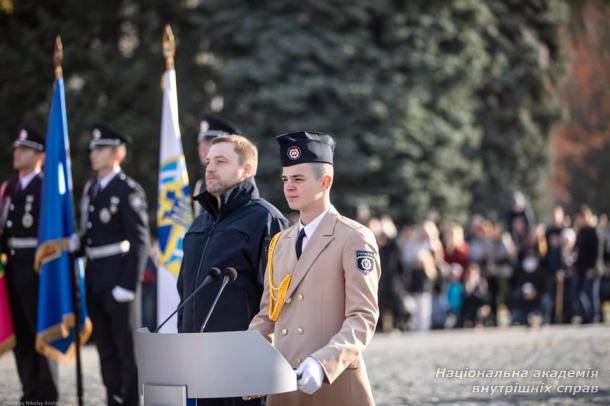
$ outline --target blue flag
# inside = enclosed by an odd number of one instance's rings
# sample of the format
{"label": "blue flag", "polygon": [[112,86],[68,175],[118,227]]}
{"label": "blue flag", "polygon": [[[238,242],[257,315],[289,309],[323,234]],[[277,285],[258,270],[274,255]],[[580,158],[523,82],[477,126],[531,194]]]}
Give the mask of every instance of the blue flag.
{"label": "blue flag", "polygon": [[[63,79],[59,78],[55,83],[47,135],[42,196],[42,206],[40,212],[39,238],[34,267],[40,272],[36,347],[38,351],[51,358],[61,361],[68,361],[74,356],[76,336],[75,331],[76,321],[71,286],[73,275],[70,255],[68,251],[70,238],[74,231],[74,215],[68,133]],[[82,344],[89,338],[92,328],[91,323],[87,316],[82,274],[78,264],[78,283],[80,294],[80,335]]]}

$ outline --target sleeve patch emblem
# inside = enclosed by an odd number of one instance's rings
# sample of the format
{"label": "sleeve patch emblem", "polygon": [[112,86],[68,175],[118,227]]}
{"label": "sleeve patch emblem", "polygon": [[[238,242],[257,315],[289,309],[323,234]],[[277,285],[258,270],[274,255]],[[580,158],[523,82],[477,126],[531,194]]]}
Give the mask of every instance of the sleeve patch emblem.
{"label": "sleeve patch emblem", "polygon": [[365,275],[369,273],[373,270],[375,261],[374,253],[369,251],[356,251],[356,258],[357,266],[358,270],[365,274]]}
{"label": "sleeve patch emblem", "polygon": [[132,193],[129,197],[129,203],[133,210],[138,211],[144,207],[144,200],[136,193]]}

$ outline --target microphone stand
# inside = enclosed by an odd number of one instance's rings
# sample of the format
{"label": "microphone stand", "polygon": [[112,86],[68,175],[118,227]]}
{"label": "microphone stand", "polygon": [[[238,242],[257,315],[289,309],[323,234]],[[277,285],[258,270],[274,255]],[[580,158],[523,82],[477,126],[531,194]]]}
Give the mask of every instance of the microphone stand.
{"label": "microphone stand", "polygon": [[161,328],[180,310],[202,289],[220,276],[221,272],[217,267],[211,268],[209,273],[201,284],[180,304],[155,330],[154,333],[158,333]]}
{"label": "microphone stand", "polygon": [[231,281],[234,281],[237,277],[237,271],[231,267],[226,267],[223,273],[224,274],[221,287],[218,292],[206,317],[199,332],[203,333],[204,330],[219,299],[219,298],[227,284]]}

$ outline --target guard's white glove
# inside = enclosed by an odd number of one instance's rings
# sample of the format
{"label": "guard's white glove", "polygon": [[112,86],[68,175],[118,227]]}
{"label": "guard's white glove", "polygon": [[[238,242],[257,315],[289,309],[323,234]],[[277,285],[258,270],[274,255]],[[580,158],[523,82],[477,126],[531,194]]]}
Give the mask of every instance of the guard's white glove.
{"label": "guard's white glove", "polygon": [[324,377],[324,372],[318,360],[312,357],[307,357],[296,370],[297,375],[302,377],[297,381],[298,389],[303,392],[310,395],[319,390],[322,385]]}
{"label": "guard's white glove", "polygon": [[129,302],[134,300],[135,298],[135,292],[125,289],[119,286],[115,286],[112,290],[112,294],[114,299],[118,302]]}
{"label": "guard's white glove", "polygon": [[74,233],[70,236],[69,241],[69,252],[72,253],[78,252],[80,249],[80,238],[78,234]]}

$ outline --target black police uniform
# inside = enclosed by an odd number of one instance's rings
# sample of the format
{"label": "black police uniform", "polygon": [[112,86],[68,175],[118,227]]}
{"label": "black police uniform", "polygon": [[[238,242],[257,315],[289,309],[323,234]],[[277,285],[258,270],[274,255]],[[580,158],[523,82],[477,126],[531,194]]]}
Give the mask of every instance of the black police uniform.
{"label": "black police uniform", "polygon": [[[146,196],[141,186],[123,173],[119,171],[101,191],[96,179],[91,180],[86,184],[81,203],[81,220],[83,228],[82,245],[87,259],[85,277],[88,310],[93,324],[93,337],[97,346],[100,358],[103,382],[106,387],[109,405],[137,405],[139,401],[137,382],[137,370],[135,358],[133,338],[133,327],[130,321],[131,307],[135,302],[118,302],[114,297],[112,291],[117,286],[134,293],[138,290],[149,252],[150,237],[149,235]],[[124,138],[107,127],[98,125],[93,127],[94,138],[91,142],[90,147],[121,145],[126,143]]]}
{"label": "black police uniform", "polygon": [[[184,238],[184,257],[178,279],[178,290],[181,301],[188,297],[205,278],[212,267],[223,269],[230,266],[236,268],[238,275],[237,279],[226,287],[206,327],[206,332],[247,330],[250,321],[259,311],[267,259],[267,248],[271,239],[275,234],[288,226],[288,222],[275,207],[260,197],[254,178],[248,178],[225,192],[220,198],[220,202],[208,192],[196,196],[196,200],[204,206],[205,212],[195,219]],[[221,284],[220,280],[212,283],[197,294],[178,314],[178,332],[199,332],[205,317]],[[239,399],[204,400],[205,405],[261,404],[260,400],[246,402]]]}
{"label": "black police uniform", "polygon": [[[22,402],[56,402],[58,394],[50,369],[48,360],[34,349],[37,331],[37,311],[39,278],[34,269],[34,260],[37,243],[42,186],[42,173],[38,173],[22,190],[18,177],[3,184],[0,201],[2,205],[2,250],[7,255],[6,278],[10,305],[16,340],[14,351],[19,376],[23,389]],[[19,137],[14,146],[27,147],[44,152],[44,140],[33,128],[25,126],[21,129]]]}
{"label": "black police uniform", "polygon": [[[197,138],[198,143],[208,140],[209,141],[219,136],[233,134],[239,135],[240,131],[233,125],[215,116],[207,115],[202,118],[200,125],[200,131]],[[196,181],[193,191],[193,197],[201,194],[206,191],[206,187],[205,176]],[[199,216],[202,212],[202,207],[200,204],[194,203],[194,217]]]}

